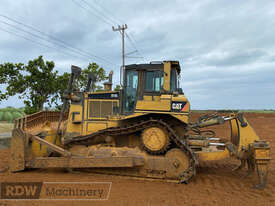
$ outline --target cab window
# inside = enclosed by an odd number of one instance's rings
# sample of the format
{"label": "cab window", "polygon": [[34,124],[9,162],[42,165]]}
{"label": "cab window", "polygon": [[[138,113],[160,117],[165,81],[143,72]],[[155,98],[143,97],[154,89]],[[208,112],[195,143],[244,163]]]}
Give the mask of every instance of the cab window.
{"label": "cab window", "polygon": [[147,71],[145,74],[145,91],[154,92],[154,91],[159,92],[163,87],[163,71]]}
{"label": "cab window", "polygon": [[170,85],[170,89],[172,92],[177,90],[178,85],[177,87],[178,75],[176,69],[172,69],[171,72],[171,78]]}

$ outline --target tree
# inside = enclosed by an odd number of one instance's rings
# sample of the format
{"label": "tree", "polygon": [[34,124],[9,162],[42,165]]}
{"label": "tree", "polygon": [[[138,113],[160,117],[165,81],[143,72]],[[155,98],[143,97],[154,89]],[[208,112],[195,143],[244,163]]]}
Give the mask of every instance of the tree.
{"label": "tree", "polygon": [[[0,64],[0,84],[7,84],[6,91],[4,94],[1,90],[0,93],[0,101],[14,95],[19,94],[19,99],[24,99],[25,109],[25,113],[29,114],[43,110],[46,103],[48,107],[52,107],[54,103],[56,108],[60,102],[62,95],[67,87],[70,76],[70,74],[66,72],[61,75],[58,75],[58,71],[54,71],[54,67],[55,65],[53,61],[44,61],[42,55],[37,58],[29,61],[27,65],[21,63],[15,64],[10,63]],[[91,90],[94,91],[102,89],[102,86],[95,84],[107,79],[104,68],[100,67],[95,63],[90,63],[87,68],[84,69],[78,79],[75,83],[74,87],[78,90],[84,90],[86,86],[89,72],[93,72],[95,76],[95,81],[91,86]]]}
{"label": "tree", "polygon": [[[7,62],[9,63],[1,64],[0,65],[0,84],[3,85],[7,84],[9,82],[15,81],[15,79],[19,79],[20,81],[21,76],[19,76],[20,72],[22,69],[23,65],[22,63],[14,64]],[[9,96],[7,92],[2,92],[0,89],[0,101],[1,101],[8,98],[8,96]],[[19,88],[23,88],[20,86],[19,84]],[[11,93],[10,91],[9,94]]]}
{"label": "tree", "polygon": [[82,70],[82,72],[80,76],[77,81],[76,86],[77,89],[84,91],[85,88],[88,80],[88,75],[91,71],[94,74],[95,78],[95,82],[92,82],[90,90],[93,91],[98,91],[103,89],[103,87],[101,85],[95,84],[101,82],[107,79],[106,73],[104,69],[95,63],[89,63],[88,67]]}
{"label": "tree", "polygon": [[6,89],[5,98],[12,96],[16,94],[20,94],[19,98],[24,100],[25,108],[25,112],[28,114],[43,110],[44,103],[48,103],[50,107],[54,102],[56,105],[60,97],[60,93],[63,92],[66,87],[66,84],[68,80],[68,75],[64,74],[61,76],[57,76],[58,72],[53,70],[55,65],[53,61],[44,61],[42,55],[37,58],[29,61],[28,65],[18,64],[13,64],[9,63],[5,64],[0,67],[4,69],[7,75],[6,82],[8,85]]}

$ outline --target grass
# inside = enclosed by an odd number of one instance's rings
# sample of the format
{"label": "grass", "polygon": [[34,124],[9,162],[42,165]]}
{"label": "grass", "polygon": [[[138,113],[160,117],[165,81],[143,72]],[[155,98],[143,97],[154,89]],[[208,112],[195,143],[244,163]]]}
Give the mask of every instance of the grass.
{"label": "grass", "polygon": [[11,131],[13,128],[13,123],[0,123],[0,133],[4,133],[11,132]]}

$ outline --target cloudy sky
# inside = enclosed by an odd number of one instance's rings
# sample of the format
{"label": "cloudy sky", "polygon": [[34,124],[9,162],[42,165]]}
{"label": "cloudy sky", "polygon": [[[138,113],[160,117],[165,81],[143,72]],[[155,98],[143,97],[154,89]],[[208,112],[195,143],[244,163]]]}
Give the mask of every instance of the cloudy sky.
{"label": "cloudy sky", "polygon": [[[121,38],[119,32],[112,32],[112,25],[123,24],[128,24],[126,43],[126,52],[138,51],[130,56],[145,58],[126,58],[126,64],[147,62],[158,60],[179,60],[182,68],[181,81],[181,86],[191,103],[193,109],[275,109],[275,0],[257,0],[203,0],[198,1],[188,0],[131,0],[46,0],[20,0],[14,1],[2,0],[0,8],[0,63],[9,62],[26,62],[41,55],[47,60],[54,60],[58,72],[70,71],[70,65],[74,64],[84,68],[90,62],[96,62],[102,66],[108,71],[115,70],[115,83],[119,83],[119,68],[121,64]],[[13,106],[23,106],[22,102],[15,97],[1,103],[0,107]]]}

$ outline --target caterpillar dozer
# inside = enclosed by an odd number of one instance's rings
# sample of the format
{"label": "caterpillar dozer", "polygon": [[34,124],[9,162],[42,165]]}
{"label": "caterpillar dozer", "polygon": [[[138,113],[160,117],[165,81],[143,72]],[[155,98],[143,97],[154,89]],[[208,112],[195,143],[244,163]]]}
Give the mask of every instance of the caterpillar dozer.
{"label": "caterpillar dozer", "polygon": [[[266,183],[268,165],[270,158],[270,148],[269,143],[260,139],[243,115],[239,113],[234,113],[226,115],[211,114],[200,117],[196,122],[190,122],[190,103],[179,86],[179,77],[181,69],[178,61],[163,61],[144,64],[138,64],[128,65],[123,68],[122,89],[118,91],[112,91],[112,72],[109,76],[109,81],[104,83],[104,91],[96,92],[90,92],[91,83],[95,81],[94,73],[89,74],[86,88],[83,92],[73,86],[81,71],[80,67],[72,66],[71,76],[68,87],[63,96],[63,106],[60,113],[56,112],[44,111],[16,120],[11,141],[10,171],[15,172],[24,170],[28,168],[52,168],[83,169],[98,173],[112,174],[145,178],[163,179],[169,181],[176,181],[180,183],[188,183],[196,173],[196,167],[200,161],[208,161],[219,160],[231,157],[241,160],[238,169],[247,167],[249,174],[256,169],[259,181],[255,188],[263,188]],[[232,135],[227,138],[215,136],[214,132],[206,127],[225,124],[227,121],[230,125]]]}

